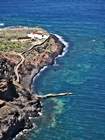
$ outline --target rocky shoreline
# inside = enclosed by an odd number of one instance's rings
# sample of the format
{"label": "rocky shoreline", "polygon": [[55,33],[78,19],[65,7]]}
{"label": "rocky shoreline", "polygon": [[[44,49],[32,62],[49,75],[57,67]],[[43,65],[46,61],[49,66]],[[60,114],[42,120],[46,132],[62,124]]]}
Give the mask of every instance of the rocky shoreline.
{"label": "rocky shoreline", "polygon": [[[37,28],[27,28],[17,27],[19,28],[15,28],[1,29],[0,32],[0,140],[12,140],[17,134],[25,129],[29,129],[33,127],[33,123],[30,118],[33,117],[37,117],[41,115],[42,107],[42,103],[41,105],[42,100],[50,97],[54,97],[54,96],[50,94],[46,96],[42,97],[43,96],[38,96],[32,88],[33,79],[40,71],[44,66],[52,65],[53,64],[56,57],[62,53],[65,46],[64,45],[56,36],[49,33],[45,30],[41,28],[35,27]],[[34,38],[30,38],[26,35],[29,34],[34,35]],[[69,95],[64,93],[59,95],[60,96]],[[46,38],[42,37],[46,35]]]}

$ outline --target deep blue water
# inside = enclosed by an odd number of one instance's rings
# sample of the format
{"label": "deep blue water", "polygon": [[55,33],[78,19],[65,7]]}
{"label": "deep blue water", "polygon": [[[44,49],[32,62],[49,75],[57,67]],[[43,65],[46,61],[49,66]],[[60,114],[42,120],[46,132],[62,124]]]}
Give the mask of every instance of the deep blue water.
{"label": "deep blue water", "polygon": [[69,43],[69,48],[67,53],[64,57],[57,59],[57,65],[53,66],[49,66],[37,79],[37,80],[34,84],[38,91],[43,92],[43,94],[51,93],[68,92],[72,92],[74,96],[51,100],[45,103],[45,108],[43,113],[43,117],[37,120],[38,128],[31,131],[26,137],[22,137],[21,139],[28,140],[85,140],[105,140],[105,0],[20,0],[0,0],[0,23],[4,23],[6,27],[7,26],[23,25],[28,26],[34,26],[38,25],[45,28],[49,31],[63,36],[65,40]]}

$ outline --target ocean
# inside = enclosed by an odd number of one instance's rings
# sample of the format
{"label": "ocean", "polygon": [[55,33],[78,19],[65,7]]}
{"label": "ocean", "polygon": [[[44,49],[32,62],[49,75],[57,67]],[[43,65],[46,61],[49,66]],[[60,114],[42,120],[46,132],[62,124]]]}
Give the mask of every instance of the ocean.
{"label": "ocean", "polygon": [[34,120],[37,124],[37,128],[35,128],[29,132],[25,136],[21,136],[16,139],[21,140],[84,140],[105,140],[105,0],[20,0],[0,0],[0,27],[15,26],[39,26],[43,27],[52,33],[62,36],[63,40],[67,42],[68,46],[67,51],[63,57],[57,58],[55,63],[52,67],[51,65],[43,71],[39,75],[34,82],[34,88],[37,89],[40,94],[56,93],[65,92],[72,92],[73,96],[54,99],[49,100],[43,103],[44,108],[43,111],[43,116],[39,118]]}

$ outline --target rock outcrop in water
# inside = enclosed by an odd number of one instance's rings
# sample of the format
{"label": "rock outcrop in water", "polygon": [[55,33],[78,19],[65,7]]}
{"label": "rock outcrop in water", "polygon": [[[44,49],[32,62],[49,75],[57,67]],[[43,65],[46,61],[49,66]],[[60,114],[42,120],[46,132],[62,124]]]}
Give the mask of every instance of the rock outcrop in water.
{"label": "rock outcrop in water", "polygon": [[[44,96],[39,96],[33,91],[31,86],[33,82],[33,78],[37,75],[44,66],[50,65],[54,63],[54,59],[60,54],[62,53],[64,46],[55,35],[50,34],[46,31],[41,28],[6,28],[1,30],[0,31],[0,140],[11,140],[21,131],[25,129],[29,129],[33,127],[33,123],[30,118],[33,117],[38,117],[41,113],[41,107],[42,109],[41,100],[44,99],[49,98],[54,96],[50,94],[43,97]],[[28,35],[29,34],[36,34],[42,36],[42,38],[41,39],[37,37],[32,38],[26,35]],[[59,96],[69,95],[64,93],[59,95]],[[47,36],[44,39],[43,36]]]}

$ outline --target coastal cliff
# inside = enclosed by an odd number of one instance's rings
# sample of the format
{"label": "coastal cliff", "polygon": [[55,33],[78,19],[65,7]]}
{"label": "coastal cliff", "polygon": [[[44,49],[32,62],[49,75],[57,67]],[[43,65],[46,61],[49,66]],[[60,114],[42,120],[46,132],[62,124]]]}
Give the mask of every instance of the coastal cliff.
{"label": "coastal cliff", "polygon": [[[0,30],[0,140],[11,140],[21,131],[25,129],[29,129],[33,127],[33,123],[30,118],[33,117],[37,117],[41,115],[41,107],[42,109],[41,101],[42,97],[37,95],[37,94],[32,88],[33,80],[34,78],[40,71],[44,66],[51,65],[53,64],[56,57],[62,53],[65,46],[64,45],[55,35],[49,33],[45,30],[41,28],[35,27],[37,28],[18,27],[16,28],[5,28]],[[49,96],[44,97],[42,98],[51,97],[51,95],[50,94]],[[62,96],[64,95],[63,93]]]}

